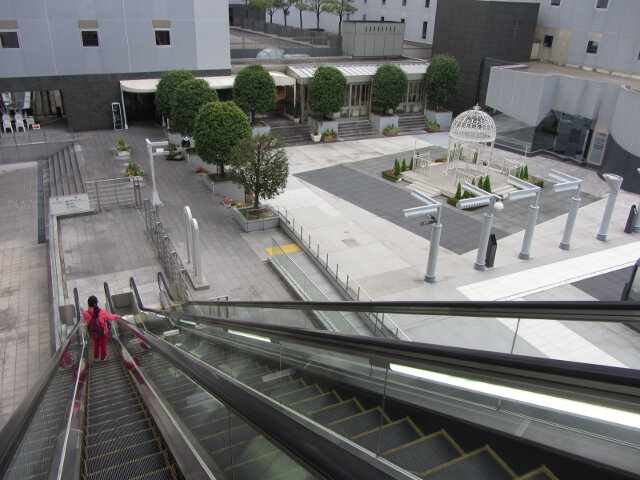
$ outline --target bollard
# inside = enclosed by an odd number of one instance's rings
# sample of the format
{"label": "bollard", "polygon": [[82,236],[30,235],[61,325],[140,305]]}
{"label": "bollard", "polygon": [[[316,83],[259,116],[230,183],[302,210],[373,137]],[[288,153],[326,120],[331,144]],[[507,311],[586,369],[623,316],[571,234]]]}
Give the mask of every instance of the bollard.
{"label": "bollard", "polygon": [[634,227],[638,213],[637,207],[634,205],[632,205],[630,211],[624,230],[624,232],[630,234],[634,232]]}

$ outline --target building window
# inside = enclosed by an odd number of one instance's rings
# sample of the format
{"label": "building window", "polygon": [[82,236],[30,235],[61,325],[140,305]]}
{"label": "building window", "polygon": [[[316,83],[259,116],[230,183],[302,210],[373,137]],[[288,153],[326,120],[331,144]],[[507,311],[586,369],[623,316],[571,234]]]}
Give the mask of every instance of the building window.
{"label": "building window", "polygon": [[380,21],[383,22],[385,21],[385,17],[383,16],[381,16]]}
{"label": "building window", "polygon": [[81,31],[82,45],[85,47],[99,47],[98,31],[94,30],[84,30],[86,31]]}
{"label": "building window", "polygon": [[427,35],[427,28],[428,22],[424,21],[423,23],[422,32],[422,39],[426,39]]}
{"label": "building window", "polygon": [[386,0],[383,0],[381,1],[382,5],[386,5]]}
{"label": "building window", "polygon": [[639,50],[637,60],[640,61],[640,52]]}
{"label": "building window", "polygon": [[406,6],[406,0],[402,0],[402,6]]}
{"label": "building window", "polygon": [[609,0],[596,0],[596,9],[607,9],[608,7]]}
{"label": "building window", "polygon": [[545,35],[543,41],[543,46],[547,48],[551,48],[552,46],[554,37],[551,35]]}
{"label": "building window", "polygon": [[[401,23],[405,23],[405,19],[403,17],[400,21]],[[640,58],[640,53],[639,56]]]}
{"label": "building window", "polygon": [[170,38],[170,30],[154,30],[155,38],[155,44],[158,46],[169,46],[171,45]]}
{"label": "building window", "polygon": [[560,6],[561,0],[550,0],[550,5],[553,6]]}
{"label": "building window", "polygon": [[362,21],[366,21],[367,19],[366,14],[363,14]]}
{"label": "building window", "polygon": [[429,8],[430,6],[430,0],[425,0],[425,8]]}
{"label": "building window", "polygon": [[598,50],[598,48],[599,42],[594,40],[590,40],[588,43],[586,51],[586,53],[592,54],[596,54]]}
{"label": "building window", "polygon": [[18,36],[17,31],[2,31],[0,34],[0,43],[2,48],[20,48]]}

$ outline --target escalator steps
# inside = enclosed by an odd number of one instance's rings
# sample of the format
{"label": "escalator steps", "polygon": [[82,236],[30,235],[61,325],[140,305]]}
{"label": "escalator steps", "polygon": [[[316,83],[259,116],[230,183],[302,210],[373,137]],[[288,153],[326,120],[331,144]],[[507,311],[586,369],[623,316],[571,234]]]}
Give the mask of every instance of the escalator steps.
{"label": "escalator steps", "polygon": [[310,398],[292,403],[289,406],[305,415],[309,415],[311,412],[322,409],[340,402],[341,400],[335,391],[332,391]]}
{"label": "escalator steps", "polygon": [[124,436],[119,436],[110,440],[100,443],[93,444],[87,448],[87,453],[89,458],[105,455],[113,451],[118,448],[120,444],[124,441],[131,444],[137,444],[146,442],[151,440],[155,440],[154,432],[149,428],[138,430],[131,434]]}
{"label": "escalator steps", "polygon": [[322,393],[318,385],[312,385],[307,387],[306,387],[290,392],[275,396],[274,398],[283,403],[289,405],[292,403],[308,398],[312,398],[317,396]]}
{"label": "escalator steps", "polygon": [[175,480],[175,477],[173,473],[173,469],[170,467],[165,467],[165,468],[157,470],[153,472],[144,474],[140,476],[131,478],[130,480]]}
{"label": "escalator steps", "polygon": [[137,408],[135,412],[119,418],[115,420],[110,420],[100,423],[95,423],[92,416],[91,419],[88,430],[89,436],[96,435],[104,435],[111,431],[118,432],[121,428],[126,429],[128,425],[137,424],[146,420],[146,416],[145,412]]}
{"label": "escalator steps", "polygon": [[378,407],[352,416],[339,421],[334,422],[327,425],[330,429],[343,436],[348,437],[352,437],[360,433],[375,429],[382,425],[389,423],[388,417]]}
{"label": "escalator steps", "polygon": [[239,444],[260,436],[260,435],[256,430],[245,424],[228,430],[222,430],[201,440],[201,442],[209,452],[213,453],[229,447],[229,446]]}
{"label": "escalator steps", "polygon": [[361,413],[363,410],[359,403],[355,399],[351,399],[314,412],[309,415],[313,420],[324,425]]}
{"label": "escalator steps", "polygon": [[461,480],[511,480],[516,476],[506,470],[504,465],[500,462],[492,455],[487,447],[485,447],[460,458],[455,460],[447,464],[430,472],[423,473],[422,477],[432,480],[446,480],[450,479]]}
{"label": "escalator steps", "polygon": [[306,386],[301,378],[288,383],[284,383],[280,385],[275,386],[271,386],[261,390],[262,392],[271,397],[273,397],[304,388]]}
{"label": "escalator steps", "polygon": [[127,444],[120,448],[114,448],[109,452],[102,455],[89,458],[87,462],[88,471],[95,472],[106,470],[113,466],[133,461],[141,457],[146,457],[158,453],[158,445],[155,439],[151,439],[140,443],[131,445]]}
{"label": "escalator steps", "polygon": [[410,444],[383,454],[391,462],[417,474],[424,472],[459,457],[462,453],[449,440],[442,432],[437,434],[424,437]]}
{"label": "escalator steps", "polygon": [[258,436],[221,449],[213,453],[214,457],[219,468],[226,470],[234,464],[242,462],[242,459],[251,458],[250,455],[243,455],[245,451],[251,449],[253,454],[257,456],[265,453],[269,453],[278,450],[267,440],[262,436]]}
{"label": "escalator steps", "polygon": [[159,451],[145,457],[140,457],[113,465],[104,470],[96,471],[88,475],[87,479],[96,479],[105,480],[109,479],[118,480],[125,478],[131,478],[144,475],[147,473],[162,470],[167,467],[166,460],[164,454]]}
{"label": "escalator steps", "polygon": [[88,445],[96,444],[115,439],[121,436],[126,436],[134,433],[142,429],[149,428],[148,422],[145,417],[134,422],[101,431],[96,432],[94,435],[89,435],[88,440]]}
{"label": "escalator steps", "polygon": [[373,452],[385,452],[391,449],[414,441],[420,438],[420,432],[406,419],[386,425],[373,431],[362,434],[352,438],[354,441],[363,447]]}
{"label": "escalator steps", "polygon": [[110,409],[101,409],[99,413],[92,411],[91,420],[93,425],[97,425],[109,421],[120,421],[120,419],[126,419],[129,415],[134,416],[140,412],[140,405],[136,404],[132,404],[124,405]]}
{"label": "escalator steps", "polygon": [[520,477],[517,477],[517,480],[557,480],[557,477],[553,473],[548,470],[546,466],[543,465],[535,470],[524,475]]}

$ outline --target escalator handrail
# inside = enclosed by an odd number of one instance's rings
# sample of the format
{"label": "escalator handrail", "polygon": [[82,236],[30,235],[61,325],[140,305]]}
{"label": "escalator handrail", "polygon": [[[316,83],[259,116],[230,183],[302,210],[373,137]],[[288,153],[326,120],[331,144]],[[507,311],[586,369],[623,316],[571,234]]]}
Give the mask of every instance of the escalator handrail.
{"label": "escalator handrail", "polygon": [[224,375],[213,367],[149,333],[141,330],[119,318],[120,324],[161,354],[223,403],[228,406],[290,454],[294,456],[303,464],[329,478],[349,479],[374,478],[382,480],[400,479],[409,480],[415,478],[367,451],[323,428],[317,428],[314,423],[289,412],[274,402],[239,382]]}
{"label": "escalator handrail", "polygon": [[[563,302],[545,301],[419,301],[357,302],[353,301],[335,302],[291,301],[225,301],[224,305],[230,308],[234,307],[276,309],[340,311],[365,313],[370,312],[423,315],[520,318],[542,320],[587,321],[605,323],[621,323],[625,322],[640,323],[640,302],[634,301],[569,301]],[[190,301],[187,305],[216,305],[220,302],[200,301]]]}
{"label": "escalator handrail", "polygon": [[37,381],[30,389],[0,432],[0,474],[6,470],[10,463],[14,452],[22,439],[22,435],[28,425],[30,420],[37,410],[40,405],[42,397],[51,381],[59,369],[60,360],[68,348],[75,335],[83,322],[78,321],[63,344],[48,362]]}
{"label": "escalator handrail", "polygon": [[636,370],[617,367],[598,365],[505,353],[446,346],[400,340],[306,329],[298,327],[278,326],[242,320],[237,320],[179,312],[169,312],[143,308],[140,310],[171,318],[178,324],[177,319],[185,318],[198,322],[207,323],[227,329],[242,329],[250,333],[270,337],[283,338],[318,347],[364,355],[379,362],[383,360],[389,363],[395,363],[429,370],[434,368],[455,369],[484,377],[493,376],[510,382],[525,379],[539,381],[548,381],[557,386],[587,388],[593,391],[603,389],[603,392],[629,394],[629,388],[634,390],[633,396],[640,397],[640,379]]}
{"label": "escalator handrail", "polygon": [[[165,277],[163,273],[159,271],[157,276],[158,286],[159,290],[165,289],[164,290],[168,298],[172,303],[175,301],[172,294],[171,293]],[[137,286],[134,291],[137,293]],[[133,285],[135,285],[135,281],[134,280]],[[139,294],[137,296],[139,299]]]}
{"label": "escalator handrail", "polygon": [[109,307],[109,311],[112,313],[115,313],[115,310],[110,292],[110,288],[109,287],[108,282],[105,281],[103,284],[106,300]]}
{"label": "escalator handrail", "polygon": [[129,283],[132,290],[134,294],[135,299],[139,308],[141,309],[144,308],[138,289],[135,281],[134,277],[130,277]]}

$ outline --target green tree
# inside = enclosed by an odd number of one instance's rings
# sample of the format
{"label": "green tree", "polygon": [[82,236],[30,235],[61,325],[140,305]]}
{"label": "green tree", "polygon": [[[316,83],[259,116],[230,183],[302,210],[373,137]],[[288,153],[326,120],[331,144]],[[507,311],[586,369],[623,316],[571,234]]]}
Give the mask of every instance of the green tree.
{"label": "green tree", "polygon": [[341,26],[343,21],[343,17],[346,15],[357,12],[359,10],[353,4],[355,0],[330,0],[328,4],[325,8],[327,12],[339,16],[339,28],[338,35],[341,35]]}
{"label": "green tree", "polygon": [[523,177],[526,181],[527,180],[531,177],[529,177],[528,165],[525,165],[524,168],[523,173]]}
{"label": "green tree", "polygon": [[395,176],[399,176],[401,172],[400,169],[400,164],[398,159],[396,157],[394,164],[394,174]]}
{"label": "green tree", "polygon": [[404,171],[408,170],[407,169],[406,159],[404,158],[403,158],[401,166],[401,170]]}
{"label": "green tree", "polygon": [[248,191],[253,192],[254,209],[259,209],[259,199],[271,199],[284,190],[286,186],[289,171],[287,155],[284,149],[285,144],[273,134],[245,138],[239,141],[232,151],[229,163],[234,167],[230,175],[233,182],[242,185]]}
{"label": "green tree", "polygon": [[194,124],[194,137],[196,151],[205,162],[219,167],[221,177],[225,176],[224,166],[228,162],[232,149],[240,140],[251,137],[252,133],[250,124],[244,112],[234,103],[230,102],[213,102],[205,104],[200,108]]}
{"label": "green tree", "polygon": [[371,101],[372,105],[381,109],[383,114],[390,109],[395,109],[400,103],[407,90],[408,84],[407,74],[398,66],[390,64],[384,64],[378,68],[372,79],[371,94]]}
{"label": "green tree", "polygon": [[274,80],[266,69],[259,64],[251,64],[241,69],[236,76],[233,86],[233,94],[234,102],[244,111],[249,113],[252,122],[255,122],[255,113],[265,113],[275,107],[276,101],[276,88]]}
{"label": "green tree", "polygon": [[182,136],[192,136],[195,119],[201,106],[207,103],[218,101],[218,96],[216,90],[211,88],[205,80],[201,79],[192,79],[182,82],[174,91],[171,110],[172,114],[173,127],[179,131]]}
{"label": "green tree", "polygon": [[163,74],[158,83],[155,95],[155,104],[157,112],[164,117],[170,118],[171,116],[172,100],[174,91],[183,81],[193,79],[194,77],[191,73],[184,70],[170,70]]}
{"label": "green tree", "polygon": [[483,188],[482,186],[483,190],[484,190],[490,193],[491,191],[491,186],[490,179],[489,175],[487,175],[484,181]]}
{"label": "green tree", "polygon": [[462,197],[462,189],[461,184],[462,183],[458,182],[457,188],[455,196],[456,199],[461,199]]}
{"label": "green tree", "polygon": [[345,102],[347,82],[345,76],[335,67],[319,65],[309,83],[309,105],[312,111],[325,115],[331,112],[340,111]]}
{"label": "green tree", "polygon": [[282,0],[280,9],[281,8],[283,12],[284,21],[284,25],[286,28],[287,24],[287,18],[290,14],[290,11],[292,7],[296,4],[296,0]]}
{"label": "green tree", "polygon": [[264,9],[270,18],[270,23],[273,23],[272,17],[278,10],[282,8],[283,1],[279,0],[252,0],[248,3],[250,7],[258,9]]}
{"label": "green tree", "polygon": [[460,80],[460,67],[458,62],[454,57],[447,55],[436,55],[431,60],[427,69],[425,83],[426,83],[427,97],[436,110],[444,110],[443,105],[449,97],[458,93]]}
{"label": "green tree", "polygon": [[331,5],[331,0],[307,0],[306,5],[307,3],[307,10],[311,11],[315,13],[317,22],[316,29],[320,30],[319,23],[319,18],[321,13],[329,11],[330,3]]}
{"label": "green tree", "polygon": [[409,166],[409,170],[413,170],[414,163],[414,159],[412,156],[410,162]]}
{"label": "green tree", "polygon": [[302,16],[303,11],[309,10],[309,5],[306,3],[302,1],[297,1],[295,4],[296,9],[299,11],[300,29],[304,28],[303,27],[303,23]]}

